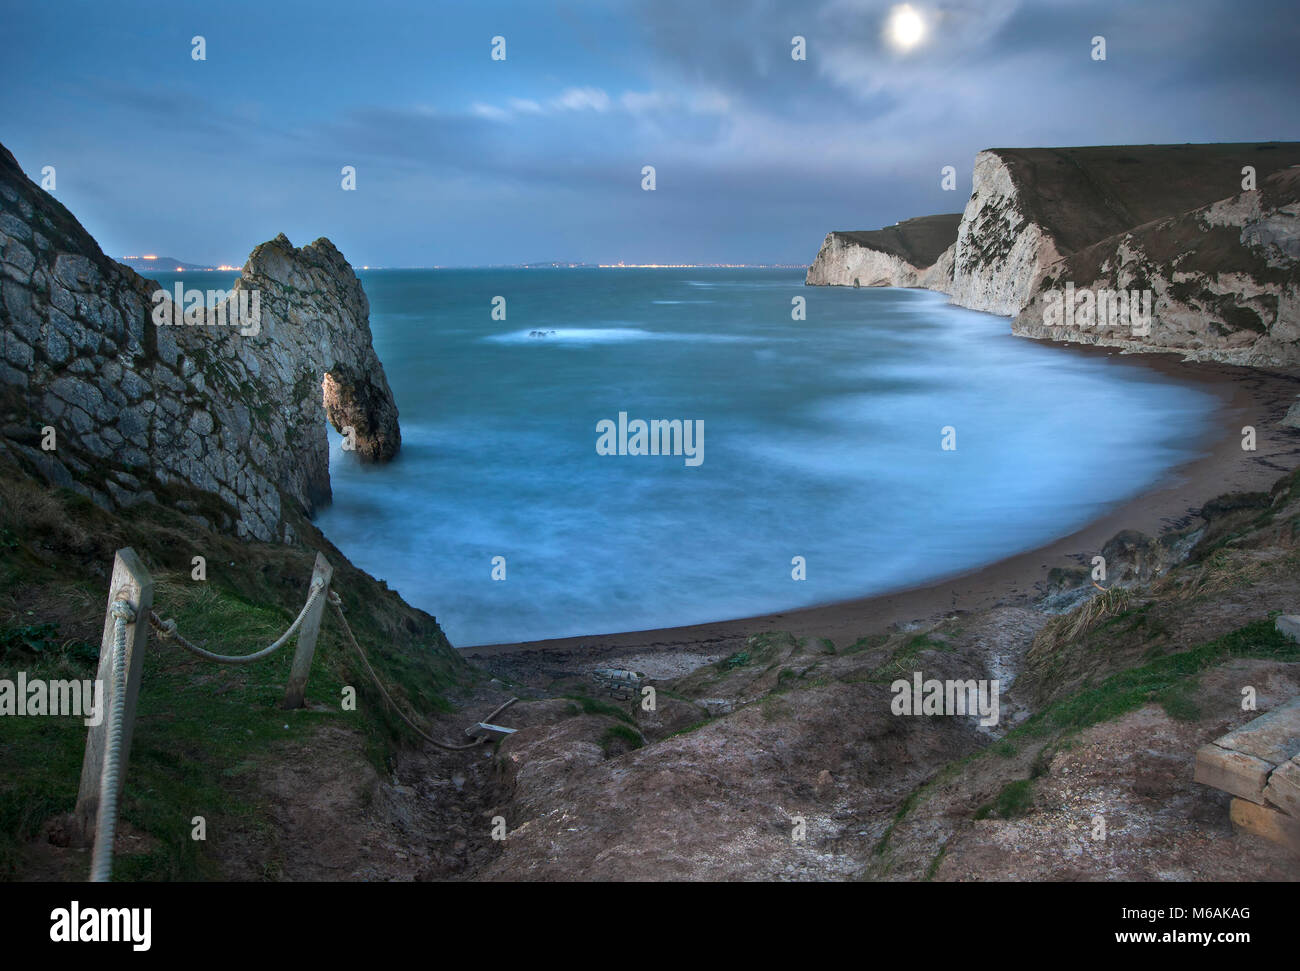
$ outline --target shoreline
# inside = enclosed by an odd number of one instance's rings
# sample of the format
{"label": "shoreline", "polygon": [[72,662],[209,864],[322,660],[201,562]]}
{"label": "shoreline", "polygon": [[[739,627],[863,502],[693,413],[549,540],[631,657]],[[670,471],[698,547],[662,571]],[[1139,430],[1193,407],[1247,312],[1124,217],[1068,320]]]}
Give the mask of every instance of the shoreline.
{"label": "shoreline", "polygon": [[[465,659],[486,661],[508,655],[543,655],[547,661],[561,662],[575,655],[594,660],[625,654],[722,654],[760,630],[784,630],[798,637],[828,637],[842,648],[862,636],[892,625],[937,620],[957,612],[1030,601],[1044,590],[1049,568],[1084,564],[1120,530],[1135,529],[1153,536],[1187,523],[1204,503],[1227,492],[1265,491],[1280,477],[1300,465],[1300,431],[1287,430],[1279,422],[1300,392],[1300,376],[1219,363],[1186,362],[1176,353],[1123,355],[1113,348],[1044,340],[1061,350],[1141,364],[1160,374],[1217,396],[1220,402],[1211,436],[1199,445],[1205,454],[1169,470],[1160,481],[1075,531],[1039,547],[976,568],[894,592],[757,615],[696,624],[459,648]],[[1254,425],[1258,444],[1254,453],[1241,450],[1241,427]]]}

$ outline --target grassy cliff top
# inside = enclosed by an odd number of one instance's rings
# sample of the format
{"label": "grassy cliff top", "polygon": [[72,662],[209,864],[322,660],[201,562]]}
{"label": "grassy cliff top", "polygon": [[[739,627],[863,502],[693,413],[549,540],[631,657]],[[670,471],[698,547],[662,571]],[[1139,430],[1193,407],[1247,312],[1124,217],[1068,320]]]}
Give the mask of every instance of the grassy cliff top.
{"label": "grassy cliff top", "polygon": [[[181,633],[216,652],[245,655],[266,645],[286,628],[303,603],[317,550],[324,553],[336,570],[331,588],[342,598],[350,624],[399,704],[443,737],[454,738],[463,718],[451,715],[458,695],[478,677],[451,647],[434,617],[408,605],[383,583],[355,568],[309,521],[293,514],[294,544],[247,542],[204,529],[174,509],[145,503],[116,515],[63,488],[51,490],[0,461],[0,678],[94,679],[114,550],[130,545],[155,580],[154,611],[177,620]],[[126,848],[116,854],[114,874],[118,880],[231,879],[231,860],[261,853],[272,880],[287,840],[270,822],[277,818],[263,779],[352,759],[347,771],[388,777],[397,752],[420,742],[381,698],[347,644],[333,612],[326,612],[307,686],[307,708],[280,710],[296,641],[256,665],[211,665],[150,634],[121,809]],[[7,718],[0,739],[0,879],[82,879],[86,861],[75,850],[51,848],[45,829],[75,805],[87,731],[80,718]],[[213,839],[196,842],[189,833],[194,815],[206,817]],[[206,557],[206,580],[194,579],[191,557]],[[343,706],[345,687],[356,688],[355,707]]]}
{"label": "grassy cliff top", "polygon": [[919,269],[931,266],[945,250],[955,242],[962,213],[951,213],[920,217],[903,221],[892,226],[872,231],[835,231],[832,235],[855,244],[899,257]]}
{"label": "grassy cliff top", "polygon": [[1077,251],[1110,236],[1154,220],[1178,215],[1242,192],[1243,166],[1254,166],[1258,185],[1276,171],[1300,163],[1300,142],[1239,143],[994,149],[988,150],[1006,163],[1020,192],[1024,212],[1049,231],[1063,254]]}

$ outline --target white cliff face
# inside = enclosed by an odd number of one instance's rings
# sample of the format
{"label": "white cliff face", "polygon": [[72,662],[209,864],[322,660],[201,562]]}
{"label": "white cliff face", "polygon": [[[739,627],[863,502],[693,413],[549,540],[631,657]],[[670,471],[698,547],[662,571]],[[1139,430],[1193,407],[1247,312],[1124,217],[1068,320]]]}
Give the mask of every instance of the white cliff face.
{"label": "white cliff face", "polygon": [[[1117,347],[1129,351],[1179,352],[1189,359],[1274,368],[1300,368],[1300,215],[1296,210],[1294,190],[1276,194],[1252,190],[1169,219],[1157,221],[1105,240],[1050,267],[1033,296],[1013,321],[1013,332],[1025,336]],[[1152,314],[1149,328],[1134,329],[1131,320],[1099,321],[1085,317],[1068,323],[1051,309],[1068,282],[1077,289],[1152,292]]]}
{"label": "white cliff face", "polygon": [[[1300,166],[1278,170],[1256,189],[1109,236],[1076,252],[1063,250],[1052,230],[1034,217],[1042,175],[1013,165],[997,151],[984,151],[976,157],[971,197],[962,214],[955,243],[930,267],[921,268],[845,235],[830,233],[807,276],[808,284],[921,287],[949,293],[956,305],[1015,318],[1012,331],[1023,336],[1116,346],[1131,351],[1178,351],[1190,358],[1266,367],[1300,367]],[[1052,290],[1062,290],[1068,281],[1077,289],[1151,290],[1153,315],[1149,331],[1131,324],[1057,319],[1045,314]],[[1058,213],[1079,193],[1078,212],[1086,217],[1105,205],[1096,197],[1084,198],[1090,189],[1048,178],[1043,190]]]}
{"label": "white cliff face", "polygon": [[807,285],[920,287],[946,290],[952,274],[952,243],[956,237],[960,214],[950,213],[908,220],[880,230],[868,232],[832,232],[827,235],[817,256],[806,275]]}
{"label": "white cliff face", "polygon": [[1016,314],[1032,292],[1033,284],[1044,268],[1060,258],[1055,243],[1046,231],[1026,216],[1020,193],[1004,160],[994,152],[987,151],[977,154],[972,183],[972,195],[965,209],[954,248],[951,293],[954,304],[1007,317]]}
{"label": "white cliff face", "polygon": [[887,286],[898,287],[921,287],[920,278],[923,271],[898,256],[860,245],[832,231],[827,235],[816,259],[810,267],[806,276],[806,285],[856,286],[869,287]]}
{"label": "white cliff face", "polygon": [[951,294],[954,280],[954,266],[956,245],[955,243],[943,252],[932,266],[921,272],[917,286],[923,288]]}
{"label": "white cliff face", "polygon": [[930,267],[917,267],[893,254],[878,251],[834,232],[828,235],[805,280],[810,285],[923,287],[949,293],[957,305],[1006,316],[1014,315],[1027,300],[1042,269],[1059,258],[1058,248],[1048,233],[1025,214],[1020,192],[1005,161],[996,152],[984,151],[976,157],[971,196],[958,226],[956,242]]}

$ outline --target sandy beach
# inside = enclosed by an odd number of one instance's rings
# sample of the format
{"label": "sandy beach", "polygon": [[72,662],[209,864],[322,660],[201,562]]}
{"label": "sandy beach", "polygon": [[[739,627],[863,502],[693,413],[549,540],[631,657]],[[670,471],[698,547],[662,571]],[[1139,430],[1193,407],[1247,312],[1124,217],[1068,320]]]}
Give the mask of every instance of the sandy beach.
{"label": "sandy beach", "polygon": [[[1300,431],[1284,428],[1279,422],[1300,392],[1300,376],[1211,363],[1185,362],[1176,354],[1121,355],[1109,348],[1056,343],[1062,352],[1104,357],[1142,365],[1216,396],[1221,403],[1212,430],[1200,444],[1201,457],[1174,469],[1151,488],[1076,531],[1042,546],[969,571],[892,593],[767,614],[679,627],[608,633],[467,648],[464,655],[493,669],[493,658],[501,659],[513,673],[522,665],[558,673],[586,663],[635,666],[654,677],[670,677],[734,652],[751,633],[782,629],[798,636],[828,637],[840,647],[889,626],[933,621],[954,613],[1031,600],[1043,592],[1050,568],[1085,565],[1120,530],[1133,529],[1152,535],[1187,524],[1204,502],[1227,492],[1267,490],[1278,477],[1300,465]],[[1241,429],[1250,424],[1257,430],[1257,450],[1243,451]]]}

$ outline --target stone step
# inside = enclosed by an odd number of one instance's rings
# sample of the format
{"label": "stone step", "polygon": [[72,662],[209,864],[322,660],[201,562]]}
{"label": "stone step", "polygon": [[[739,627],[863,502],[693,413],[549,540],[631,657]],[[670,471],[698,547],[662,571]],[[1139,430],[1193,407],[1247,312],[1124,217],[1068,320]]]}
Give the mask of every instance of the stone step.
{"label": "stone step", "polygon": [[1219,747],[1255,757],[1276,766],[1289,760],[1300,752],[1300,695],[1253,720],[1240,728],[1230,732],[1214,741]]}
{"label": "stone step", "polygon": [[[1300,641],[1300,615],[1281,615],[1276,619],[1275,626],[1278,631],[1290,637],[1294,640]],[[1294,406],[1292,410],[1296,410]]]}

